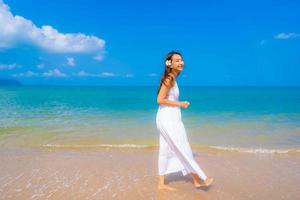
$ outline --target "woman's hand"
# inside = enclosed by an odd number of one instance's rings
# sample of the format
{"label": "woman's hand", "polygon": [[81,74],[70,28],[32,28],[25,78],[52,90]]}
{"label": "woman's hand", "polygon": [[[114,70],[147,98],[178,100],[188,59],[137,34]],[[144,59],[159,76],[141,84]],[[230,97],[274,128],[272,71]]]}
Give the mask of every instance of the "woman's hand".
{"label": "woman's hand", "polygon": [[186,109],[186,107],[187,109],[190,104],[188,101],[183,101],[181,102],[180,103],[180,107],[182,107]]}

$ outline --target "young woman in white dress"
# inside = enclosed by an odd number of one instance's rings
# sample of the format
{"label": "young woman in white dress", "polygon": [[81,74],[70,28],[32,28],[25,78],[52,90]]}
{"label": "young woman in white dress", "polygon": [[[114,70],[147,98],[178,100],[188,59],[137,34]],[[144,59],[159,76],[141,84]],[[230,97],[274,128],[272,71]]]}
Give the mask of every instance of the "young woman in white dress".
{"label": "young woman in white dress", "polygon": [[172,52],[168,53],[165,59],[165,70],[160,83],[158,91],[157,102],[159,106],[156,118],[156,122],[160,135],[159,158],[158,162],[159,174],[159,180],[158,189],[164,189],[174,191],[175,189],[165,184],[165,175],[176,172],[181,171],[183,175],[190,174],[196,188],[203,186],[208,186],[213,182],[213,178],[208,178],[196,162],[193,157],[192,151],[186,135],[186,132],[183,124],[181,120],[181,114],[180,107],[187,108],[191,104],[187,101],[179,101],[179,91],[176,80],[177,77],[183,69],[184,62],[180,53],[173,50]]}

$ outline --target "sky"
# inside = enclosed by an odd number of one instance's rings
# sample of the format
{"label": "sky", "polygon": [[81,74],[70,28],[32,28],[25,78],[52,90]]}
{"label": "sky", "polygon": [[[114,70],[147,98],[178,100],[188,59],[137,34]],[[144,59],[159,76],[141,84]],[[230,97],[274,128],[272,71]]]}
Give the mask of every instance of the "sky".
{"label": "sky", "polygon": [[178,79],[181,85],[206,86],[300,86],[300,1],[267,0],[189,1],[148,1],[138,0],[134,1],[70,0],[51,1],[47,0],[0,0],[0,79],[15,79],[26,85],[108,85],[157,86],[164,69],[164,57],[170,50],[177,50],[181,52],[185,62],[185,67]]}

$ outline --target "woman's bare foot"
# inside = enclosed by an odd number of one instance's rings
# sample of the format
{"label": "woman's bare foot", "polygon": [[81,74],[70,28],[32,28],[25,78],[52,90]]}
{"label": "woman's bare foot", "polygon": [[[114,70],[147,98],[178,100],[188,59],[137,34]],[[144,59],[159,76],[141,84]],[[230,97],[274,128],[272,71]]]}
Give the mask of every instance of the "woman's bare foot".
{"label": "woman's bare foot", "polygon": [[210,186],[212,184],[213,180],[213,178],[208,178],[204,180],[203,183],[203,184],[198,183],[200,182],[194,182],[195,187],[198,188],[204,186]]}
{"label": "woman's bare foot", "polygon": [[159,184],[158,187],[159,190],[165,190],[172,191],[176,191],[176,189],[166,185],[167,184]]}
{"label": "woman's bare foot", "polygon": [[201,184],[202,181],[204,183],[204,180],[200,179],[198,175],[193,173],[191,173],[191,176],[193,180],[194,184],[195,187],[198,188],[205,185],[205,184]]}
{"label": "woman's bare foot", "polygon": [[200,186],[204,186],[202,184],[198,183],[194,183],[194,186],[197,188],[202,187]]}
{"label": "woman's bare foot", "polygon": [[214,180],[213,178],[208,178],[204,180],[203,183],[205,184],[201,184],[197,187],[206,186],[207,186],[207,187],[211,185]]}
{"label": "woman's bare foot", "polygon": [[192,176],[194,182],[194,186],[197,188],[202,186],[203,185],[199,182],[201,181],[197,176],[193,175]]}
{"label": "woman's bare foot", "polygon": [[212,183],[214,179],[212,178],[208,178],[205,180],[204,181],[205,186],[210,186]]}

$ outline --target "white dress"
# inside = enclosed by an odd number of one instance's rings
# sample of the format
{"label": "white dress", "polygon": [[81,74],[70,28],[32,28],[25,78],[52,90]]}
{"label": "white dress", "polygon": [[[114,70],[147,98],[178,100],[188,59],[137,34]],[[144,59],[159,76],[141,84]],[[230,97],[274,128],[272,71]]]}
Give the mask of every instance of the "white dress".
{"label": "white dress", "polygon": [[[160,134],[159,159],[158,161],[159,175],[163,175],[175,172],[181,171],[183,175],[190,173],[194,173],[198,175],[204,181],[207,177],[203,171],[198,165],[194,159],[190,145],[188,141],[185,129],[181,119],[181,114],[180,107],[176,107],[160,105],[156,117],[156,124]],[[179,93],[179,89],[176,82],[175,82],[174,86],[170,89],[166,98],[173,101],[178,101]]]}

